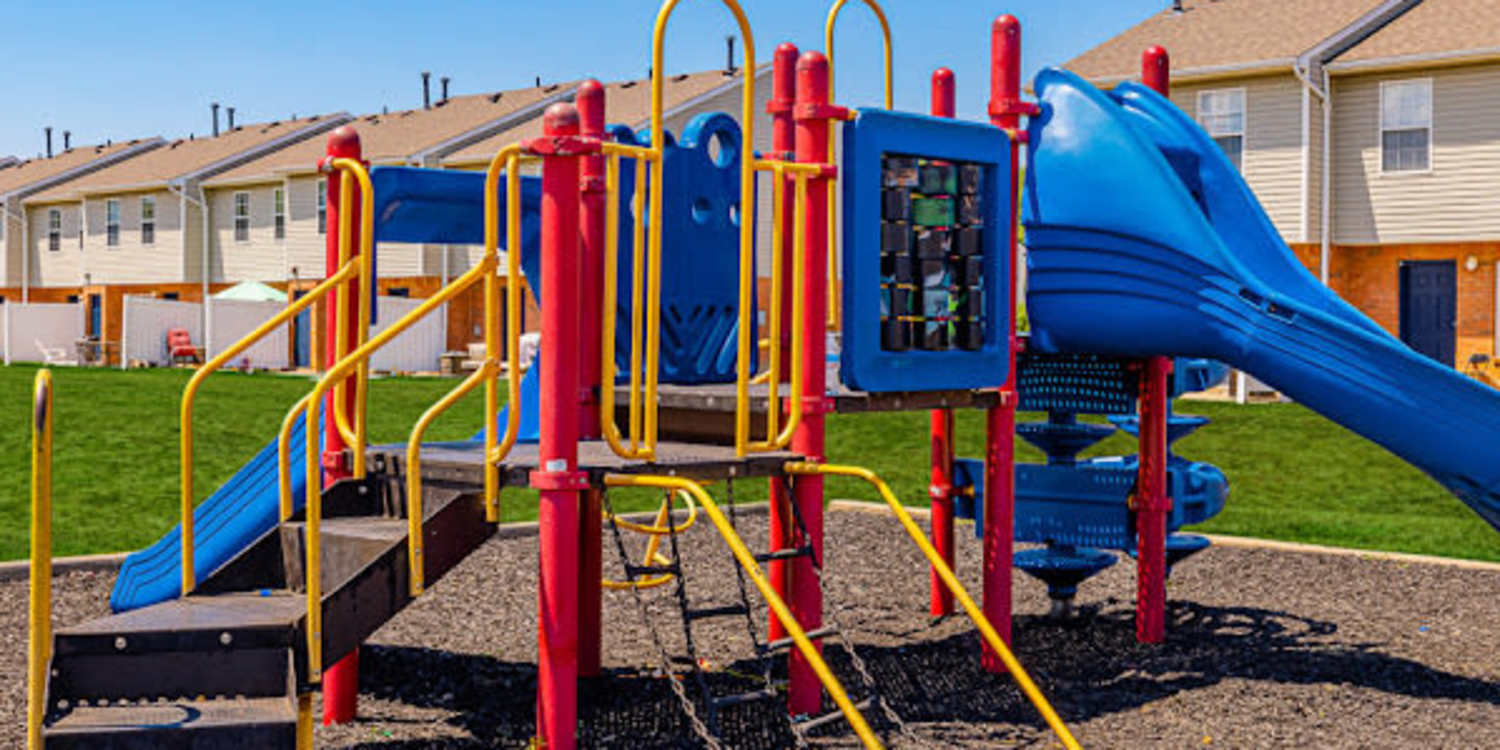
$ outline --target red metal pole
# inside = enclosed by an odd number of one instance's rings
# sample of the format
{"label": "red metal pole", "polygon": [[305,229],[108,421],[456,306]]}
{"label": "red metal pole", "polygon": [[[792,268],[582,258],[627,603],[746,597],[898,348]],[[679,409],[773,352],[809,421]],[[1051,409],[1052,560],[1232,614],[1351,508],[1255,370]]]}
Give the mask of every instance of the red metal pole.
{"label": "red metal pole", "polygon": [[[931,478],[929,491],[931,502],[931,534],[933,545],[950,569],[955,569],[953,504],[954,428],[953,409],[935,409],[930,412]],[[943,66],[934,71],[931,78],[931,115],[953,119],[956,115],[956,85],[954,72]],[[953,597],[934,569],[930,573],[930,614],[934,617],[950,616],[954,610]]]}
{"label": "red metal pole", "polygon": [[[581,209],[582,241],[581,265],[582,292],[579,297],[581,361],[581,392],[584,397],[579,433],[582,439],[598,438],[600,434],[599,403],[602,367],[600,353],[605,215],[604,155],[596,154],[582,158]],[[580,554],[579,603],[579,675],[585,677],[599,676],[601,667],[602,585],[601,490],[591,488],[583,494],[579,533]],[[579,86],[576,100],[582,136],[603,139],[605,126],[605,90],[597,80],[589,79]]]}
{"label": "red metal pole", "polygon": [[[823,261],[828,251],[828,222],[827,175],[807,179],[807,202],[804,227],[804,245],[809,261],[804,279],[796,280],[805,285],[805,299],[803,347],[803,390],[799,396],[804,415],[792,439],[791,450],[816,463],[825,459],[825,423],[824,418],[826,341],[824,333],[829,301],[826,288],[827,266]],[[796,94],[793,116],[795,123],[795,153],[797,162],[827,164],[829,120],[840,116],[839,110],[829,105],[829,71],[826,57],[821,52],[803,52],[796,64]],[[799,557],[794,561],[791,585],[791,608],[801,626],[810,631],[822,625],[822,594],[811,560]],[[796,481],[793,499],[807,528],[810,543],[819,562],[824,559],[823,479],[819,476],[802,476]],[[814,673],[801,654],[793,650],[790,661],[788,707],[793,714],[815,714],[821,707],[821,688]]]}
{"label": "red metal pole", "polygon": [[[1012,608],[1012,564],[1015,490],[1014,443],[1017,397],[1015,386],[1015,355],[1017,344],[1014,327],[1018,259],[1016,201],[1012,199],[1008,220],[1008,248],[1011,270],[1010,287],[1009,376],[1000,390],[1000,403],[988,410],[986,417],[986,470],[984,507],[983,574],[983,611],[1004,640],[1010,644]],[[992,24],[991,94],[989,109],[992,124],[1006,131],[1010,142],[1011,172],[1008,179],[1012,197],[1018,191],[1020,146],[1026,134],[1020,128],[1020,116],[1029,110],[1021,101],[1020,73],[1021,29],[1017,18],[1007,14],[999,17]],[[995,652],[985,644],[982,654],[983,668],[991,672],[1004,672],[1005,667]]]}
{"label": "red metal pole", "polygon": [[[366,279],[355,279],[333,290],[328,295],[325,355],[325,369],[330,369],[353,348],[358,336],[358,297],[361,285],[371,283]],[[323,724],[328,725],[353,721],[357,711],[359,648],[323,671]],[[323,409],[324,451],[322,457],[323,477],[321,486],[327,487],[351,474],[343,459],[347,447],[337,427],[335,409],[340,409],[351,424],[354,420],[355,390],[351,387],[343,389],[345,398],[336,405],[334,392],[326,394]],[[341,173],[334,171],[327,177],[326,200],[325,274],[330,277],[340,269],[339,240],[341,185]],[[345,125],[332,132],[327,140],[326,159],[343,158],[362,160],[361,140],[353,127]],[[359,254],[360,246],[359,185],[355,182],[351,203],[354,214],[351,218],[351,257]],[[341,304],[344,310],[346,346],[341,352],[337,346],[338,309]]]}
{"label": "red metal pole", "polygon": [[539,469],[531,475],[531,485],[540,491],[538,518],[540,547],[537,724],[541,745],[552,750],[571,750],[576,746],[578,653],[579,512],[580,492],[589,488],[586,474],[577,470],[579,412],[582,407],[579,389],[580,355],[580,311],[576,303],[582,278],[580,264],[580,155],[590,151],[589,142],[579,138],[580,120],[576,106],[564,102],[549,106],[543,117],[544,136],[529,143],[530,151],[543,154],[541,220],[541,312]]}
{"label": "red metal pole", "polygon": [[[1166,357],[1156,356],[1147,359],[1142,381],[1139,405],[1140,414],[1138,491],[1135,502],[1138,537],[1138,584],[1136,626],[1138,642],[1159,644],[1165,637],[1166,516],[1171,504],[1167,492],[1167,415],[1169,404],[1168,378],[1172,369],[1172,361]],[[1166,50],[1159,46],[1151,46],[1142,56],[1143,82],[1164,96],[1169,94],[1170,63]]]}
{"label": "red metal pole", "polygon": [[[766,107],[772,122],[772,158],[795,160],[795,126],[791,115],[796,92],[796,69],[798,48],[790,43],[782,43],[776,48],[773,60],[772,96]],[[769,524],[770,550],[775,551],[790,547],[794,523],[790,515],[788,495],[784,483],[774,478],[770,481]],[[781,229],[783,239],[781,274],[782,296],[780,313],[782,321],[791,321],[791,284],[796,283],[792,276],[791,239],[794,228],[792,211],[784,211]],[[786,561],[774,560],[768,564],[770,584],[784,600],[788,597],[790,570]],[[785,628],[772,614],[768,619],[768,640],[778,640],[786,637]],[[780,336],[782,351],[789,352],[791,344],[790,326],[784,326]],[[792,197],[793,181],[788,179],[784,183],[785,196]]]}

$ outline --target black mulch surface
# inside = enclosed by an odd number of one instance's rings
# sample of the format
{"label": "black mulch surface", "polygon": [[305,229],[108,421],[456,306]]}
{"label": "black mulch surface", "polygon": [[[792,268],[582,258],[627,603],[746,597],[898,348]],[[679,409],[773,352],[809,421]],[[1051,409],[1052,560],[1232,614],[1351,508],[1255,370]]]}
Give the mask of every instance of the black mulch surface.
{"label": "black mulch surface", "polygon": [[[1500,747],[1500,630],[1495,627],[1495,595],[1500,592],[1500,572],[1344,556],[1215,547],[1180,566],[1170,583],[1169,640],[1158,647],[1135,643],[1133,616],[1134,567],[1127,558],[1080,589],[1081,615],[1072,622],[1051,621],[1042,585],[1016,574],[1016,653],[1086,747]],[[467,748],[524,746],[534,731],[537,540],[523,537],[491,541],[372,638],[362,655],[360,721],[317,730],[320,748]],[[865,714],[894,747],[1054,747],[1057,742],[1008,677],[980,670],[978,633],[961,617],[931,624],[926,614],[928,574],[919,552],[889,516],[839,510],[828,515],[827,606],[850,631],[857,650],[907,730],[903,732],[876,710]],[[606,592],[605,676],[581,689],[580,734],[585,747],[700,747],[668,682],[658,675],[656,650],[630,593]],[[751,690],[760,674],[743,617],[695,622],[693,638],[714,694]],[[15,678],[0,688],[1,746],[19,744],[24,707],[25,581],[0,584],[0,666]],[[680,536],[688,595],[694,607],[734,604],[740,595],[726,548],[706,523]],[[784,714],[774,700],[725,709],[717,721],[727,747],[778,748],[794,744]],[[59,579],[58,621],[73,622],[101,611],[113,576],[81,574]],[[684,637],[673,586],[644,594],[657,632],[673,655],[684,654]],[[958,568],[965,583],[978,596],[979,545],[961,525]],[[856,697],[863,692],[847,654],[830,638],[825,647],[830,663]],[[817,745],[857,745],[841,721],[817,732]],[[741,527],[754,548],[765,540],[765,518],[741,516]],[[606,572],[618,575],[621,564],[607,535]],[[697,698],[698,684],[681,663],[688,695]],[[764,606],[752,595],[757,629],[764,627]],[[626,537],[633,554],[639,555],[639,539]]]}

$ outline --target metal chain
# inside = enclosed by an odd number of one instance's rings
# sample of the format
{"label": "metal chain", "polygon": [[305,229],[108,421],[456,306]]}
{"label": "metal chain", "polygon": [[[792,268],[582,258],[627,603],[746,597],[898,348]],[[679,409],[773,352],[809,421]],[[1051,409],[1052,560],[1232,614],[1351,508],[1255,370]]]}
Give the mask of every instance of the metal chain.
{"label": "metal chain", "polygon": [[[651,617],[648,606],[638,587],[633,585],[628,587],[638,607],[643,623],[646,627],[657,650],[662,672],[680,703],[695,734],[699,736],[710,750],[723,750],[723,746],[698,716],[696,709],[672,667],[671,658]],[[610,498],[610,492],[602,492],[604,505],[610,516],[610,524],[621,562],[624,567],[627,580],[634,584],[635,578],[619,527],[613,520],[616,516]],[[668,526],[673,525],[669,507]],[[697,668],[695,658],[693,668]]]}
{"label": "metal chain", "polygon": [[717,717],[717,709],[710,689],[703,673],[693,637],[691,622],[689,618],[689,606],[685,586],[685,577],[678,543],[677,526],[671,515],[671,504],[675,493],[669,490],[665,494],[664,501],[667,507],[667,525],[671,550],[671,558],[677,567],[676,576],[676,596],[682,617],[682,624],[686,650],[691,664],[692,671],[708,712],[708,725],[716,735],[720,732]]}
{"label": "metal chain", "polygon": [[[842,647],[849,656],[852,664],[874,703],[879,706],[884,716],[903,737],[920,747],[938,747],[915,733],[882,695],[865,662],[855,648],[846,629],[835,615],[839,608],[828,606],[827,617],[832,625]],[[790,478],[784,475],[780,478],[785,486],[785,492],[802,543],[811,545],[811,540],[800,509],[795,501]],[[816,549],[810,559],[820,591],[827,592],[822,562]]]}

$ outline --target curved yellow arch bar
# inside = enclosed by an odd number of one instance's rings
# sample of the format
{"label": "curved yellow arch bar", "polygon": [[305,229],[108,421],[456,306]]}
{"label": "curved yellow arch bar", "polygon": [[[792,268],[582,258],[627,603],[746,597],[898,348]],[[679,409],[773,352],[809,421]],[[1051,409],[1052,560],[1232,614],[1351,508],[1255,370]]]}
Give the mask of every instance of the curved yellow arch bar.
{"label": "curved yellow arch bar", "polygon": [[[837,329],[839,322],[837,259],[837,222],[836,215],[829,220],[829,237],[827,282],[828,286],[828,328]],[[884,107],[888,110],[893,109],[892,37],[887,17],[880,5],[874,0],[862,0],[875,15],[881,27],[884,43],[883,65],[884,69]],[[835,0],[830,7],[825,24],[825,47],[828,64],[828,80],[830,100],[833,100],[835,89],[835,28],[838,17],[848,0]],[[836,183],[830,181],[828,186],[830,210],[836,212],[838,204]],[[830,159],[835,152],[836,140],[835,130],[830,127],[828,149]]]}

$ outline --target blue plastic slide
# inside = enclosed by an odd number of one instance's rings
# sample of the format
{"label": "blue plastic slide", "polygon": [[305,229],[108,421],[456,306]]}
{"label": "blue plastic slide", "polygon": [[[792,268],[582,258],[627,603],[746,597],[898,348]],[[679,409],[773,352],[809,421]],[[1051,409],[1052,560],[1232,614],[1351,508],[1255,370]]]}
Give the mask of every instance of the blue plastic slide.
{"label": "blue plastic slide", "polygon": [[1170,102],[1141,85],[1123,84],[1107,95],[1071,73],[1046,69],[1035,80],[1043,111],[1031,124],[1024,217],[1029,255],[1028,307],[1035,345],[1050,349],[1130,356],[1165,355],[1213,358],[1242,369],[1338,423],[1374,441],[1430,475],[1500,530],[1500,463],[1493,456],[1500,439],[1500,393],[1411,350],[1318,282],[1290,252],[1237,172],[1211,140]]}
{"label": "blue plastic slide", "polygon": [[[280,502],[277,446],[274,439],[228,481],[194,509],[194,564],[197,580],[202,580],[278,523]],[[180,523],[157,542],[128,556],[123,564],[111,596],[110,605],[118,613],[178,597],[181,591],[180,570]],[[295,509],[303,508],[306,488],[305,455],[305,420],[296,420],[290,438],[290,472]]]}

